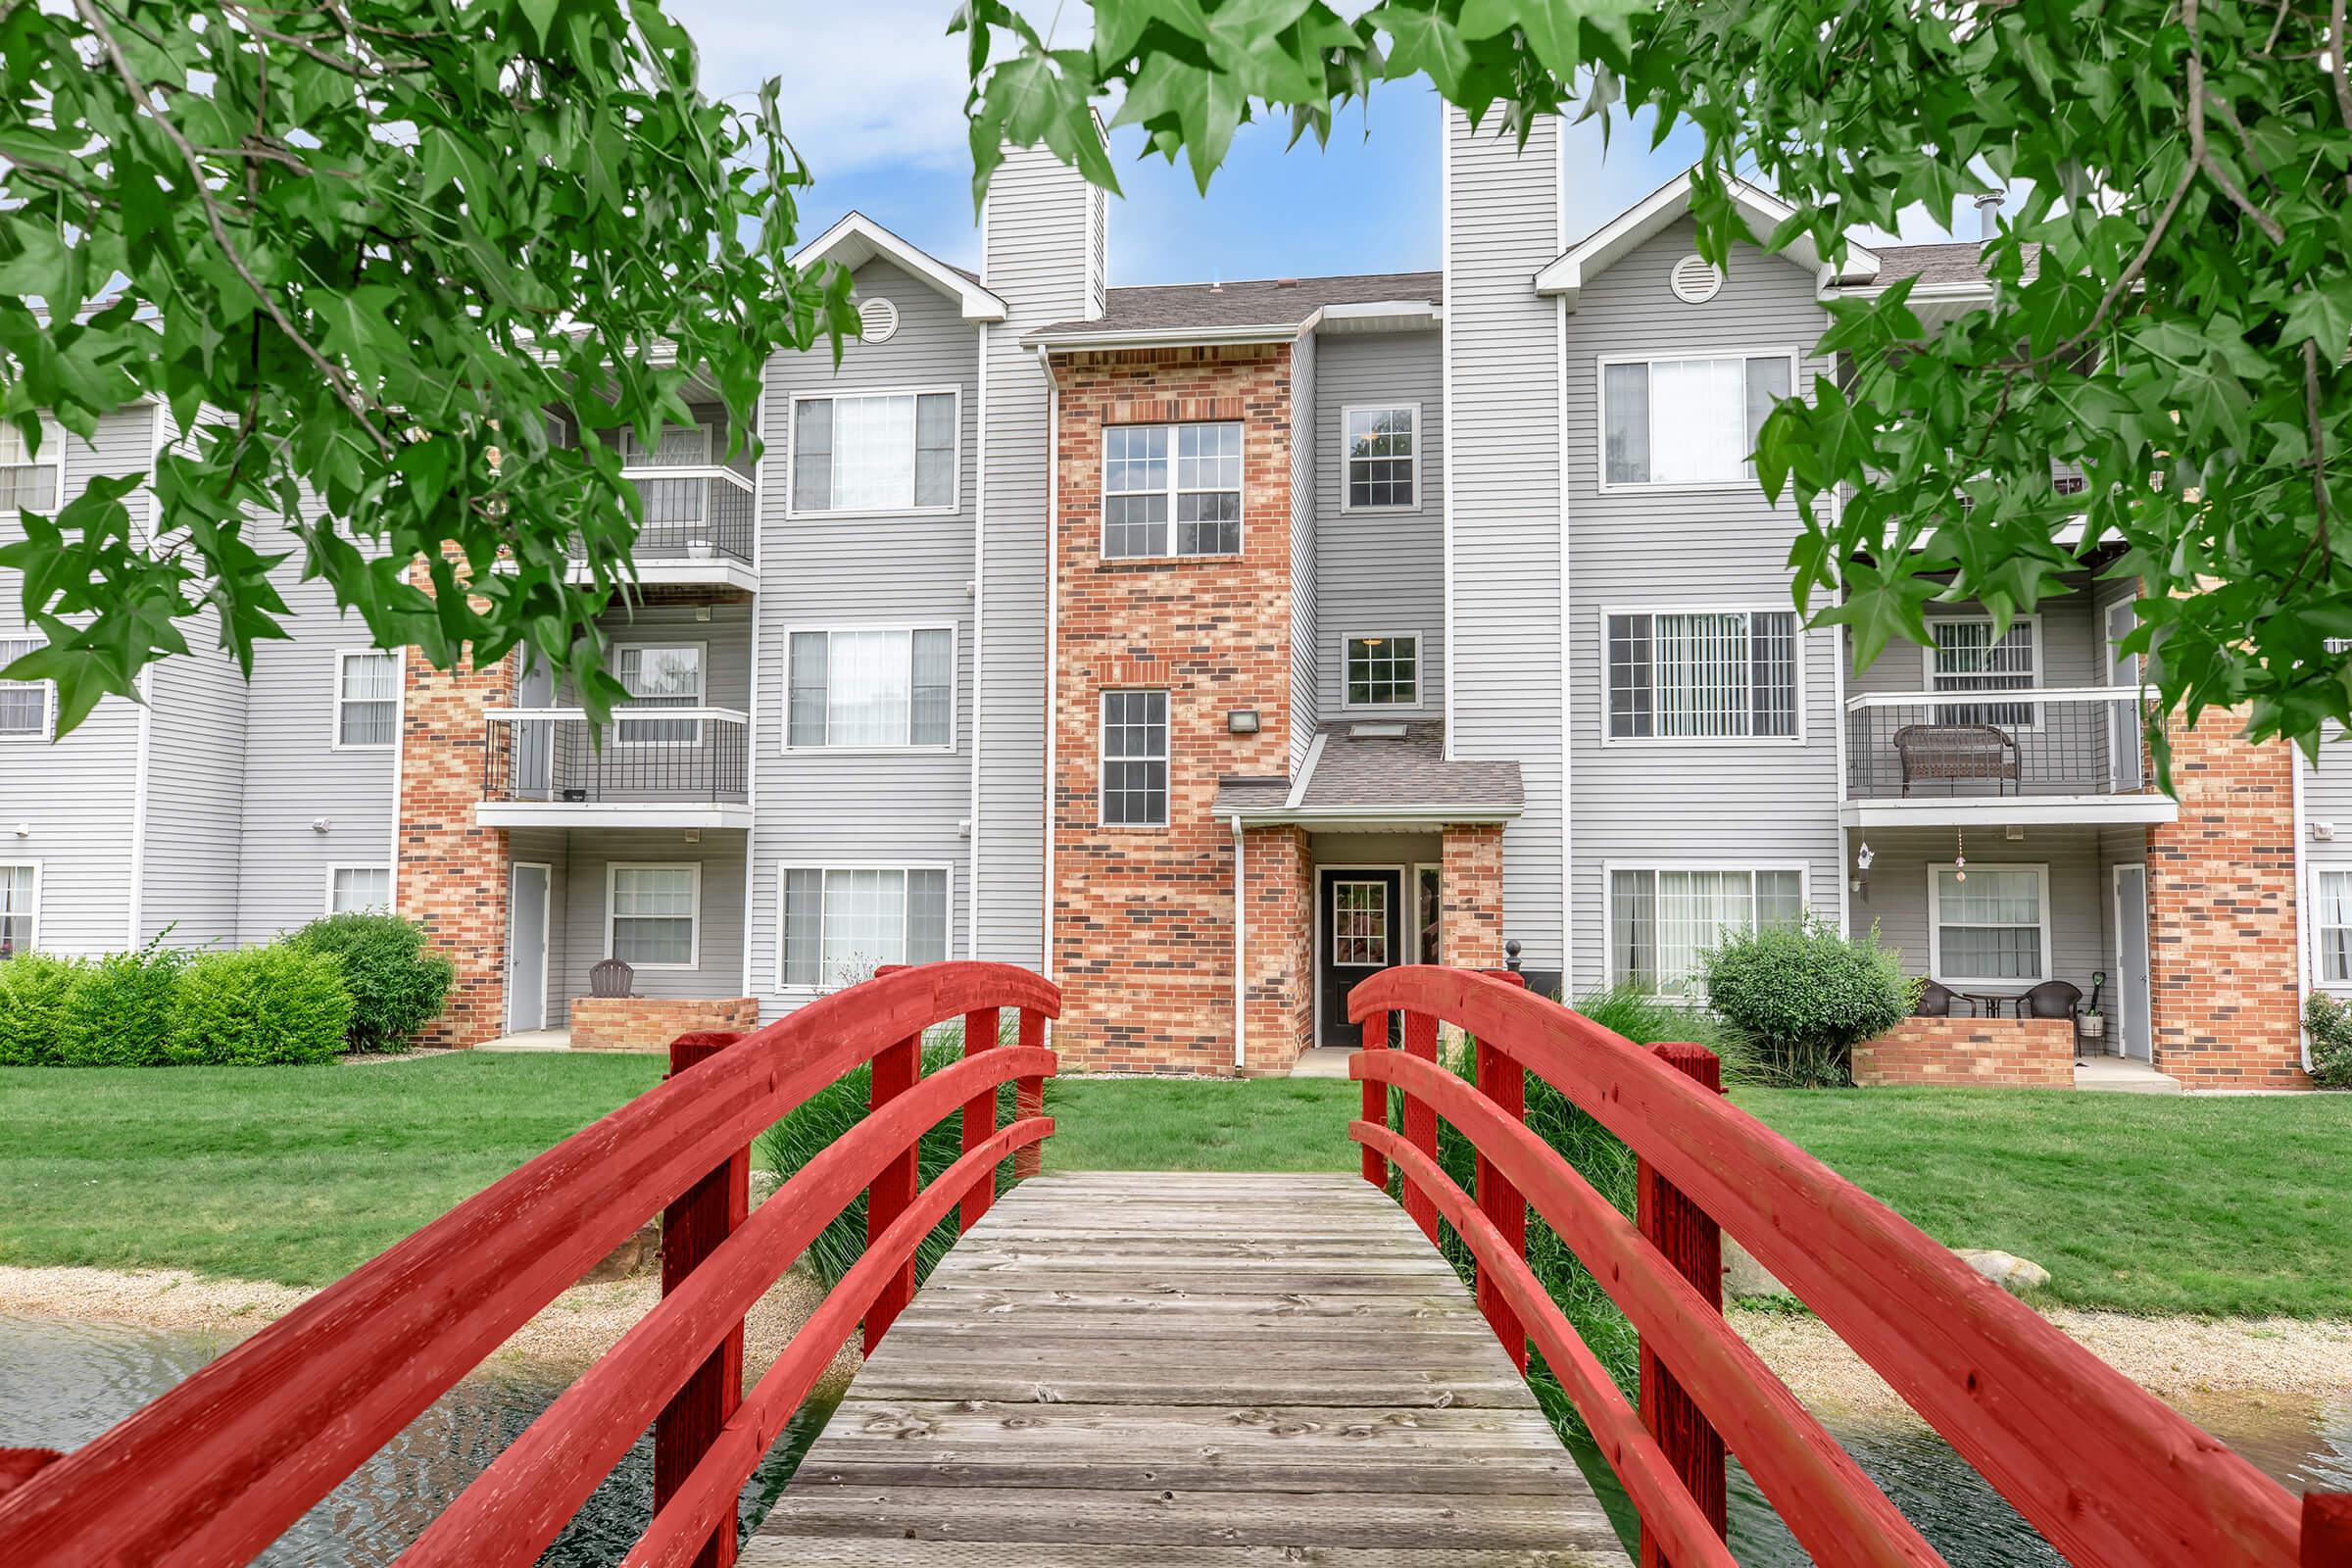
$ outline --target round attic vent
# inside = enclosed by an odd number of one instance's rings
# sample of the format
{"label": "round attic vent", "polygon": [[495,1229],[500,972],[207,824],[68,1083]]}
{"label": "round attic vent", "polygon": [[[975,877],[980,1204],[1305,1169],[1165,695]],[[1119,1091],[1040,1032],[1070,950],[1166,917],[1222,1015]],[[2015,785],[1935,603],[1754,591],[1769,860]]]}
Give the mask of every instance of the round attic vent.
{"label": "round attic vent", "polygon": [[897,332],[900,321],[898,309],[891,300],[873,297],[860,303],[858,312],[862,326],[862,338],[866,343],[879,343],[887,341]]}
{"label": "round attic vent", "polygon": [[1678,261],[1670,271],[1670,285],[1677,298],[1688,304],[1700,304],[1708,302],[1718,294],[1724,281],[1722,271],[1695,253]]}

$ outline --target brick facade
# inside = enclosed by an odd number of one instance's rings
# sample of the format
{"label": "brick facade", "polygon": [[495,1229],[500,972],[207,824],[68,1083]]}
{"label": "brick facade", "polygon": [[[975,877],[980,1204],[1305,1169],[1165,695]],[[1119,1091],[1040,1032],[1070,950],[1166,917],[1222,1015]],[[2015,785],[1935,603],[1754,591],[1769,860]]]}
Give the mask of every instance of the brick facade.
{"label": "brick facade", "polygon": [[509,852],[506,830],[474,823],[483,774],[485,709],[510,704],[514,681],[509,662],[443,672],[412,649],[406,659],[399,771],[396,894],[398,911],[424,926],[429,946],[450,956],[458,969],[444,1011],[419,1039],[422,1045],[470,1047],[503,1034],[508,922]]}
{"label": "brick facade", "polygon": [[2074,1085],[2075,1029],[2071,1019],[2007,1019],[1949,1017],[1911,1017],[1887,1033],[1853,1047],[1852,1059],[1853,1081],[1860,1087],[1926,1085],[1956,1087],[2071,1089]]}
{"label": "brick facade", "polygon": [[1245,1075],[1284,1073],[1313,1041],[1315,967],[1314,935],[1315,873],[1305,830],[1291,825],[1251,829],[1245,832],[1246,987]]}
{"label": "brick facade", "polygon": [[1447,826],[1442,832],[1440,956],[1445,965],[1477,968],[1497,968],[1503,965],[1503,884],[1502,826],[1490,824]]}
{"label": "brick facade", "polygon": [[[1059,394],[1058,526],[1054,555],[1057,607],[1054,729],[1052,934],[1054,977],[1064,986],[1064,1011],[1054,1035],[1065,1068],[1216,1074],[1234,1072],[1233,846],[1230,828],[1209,813],[1221,776],[1286,774],[1290,740],[1291,417],[1288,345],[1060,354],[1053,364]],[[1232,420],[1244,423],[1242,552],[1234,556],[1106,561],[1102,556],[1102,431],[1108,424]],[[1170,698],[1169,822],[1163,829],[1102,826],[1098,798],[1101,697],[1113,689],[1166,689]],[[1270,1068],[1280,1052],[1280,1025],[1251,1043],[1252,1067]],[[1259,713],[1257,734],[1230,735],[1225,714],[1240,708]],[[1311,1004],[1311,974],[1293,981]],[[1268,996],[1269,1011],[1299,1004]]]}
{"label": "brick facade", "polygon": [[2148,828],[2147,846],[2154,1066],[2190,1088],[2309,1087],[2301,1069],[2293,751],[2278,741],[2254,746],[2241,738],[2242,715],[2211,709],[2193,731],[2177,724],[2172,739],[2173,778],[2179,801],[2178,821]]}
{"label": "brick facade", "polygon": [[573,1051],[664,1052],[676,1036],[693,1031],[715,1030],[750,1032],[760,1025],[760,1003],[756,997],[713,999],[628,998],[579,998],[570,1003],[570,1046]]}

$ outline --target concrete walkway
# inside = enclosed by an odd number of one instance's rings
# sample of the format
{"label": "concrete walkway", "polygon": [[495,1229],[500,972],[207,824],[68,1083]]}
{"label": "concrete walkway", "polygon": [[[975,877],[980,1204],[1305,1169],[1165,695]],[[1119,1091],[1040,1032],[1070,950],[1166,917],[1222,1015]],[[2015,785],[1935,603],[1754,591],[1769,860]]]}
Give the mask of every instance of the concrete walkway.
{"label": "concrete walkway", "polygon": [[2102,1054],[2078,1058],[2073,1072],[2077,1090],[2134,1094],[2177,1095],[2184,1091],[2180,1079],[2157,1071],[2146,1060]]}
{"label": "concrete walkway", "polygon": [[478,1044],[472,1049],[488,1052],[567,1052],[571,1049],[568,1029],[542,1029],[510,1033]]}

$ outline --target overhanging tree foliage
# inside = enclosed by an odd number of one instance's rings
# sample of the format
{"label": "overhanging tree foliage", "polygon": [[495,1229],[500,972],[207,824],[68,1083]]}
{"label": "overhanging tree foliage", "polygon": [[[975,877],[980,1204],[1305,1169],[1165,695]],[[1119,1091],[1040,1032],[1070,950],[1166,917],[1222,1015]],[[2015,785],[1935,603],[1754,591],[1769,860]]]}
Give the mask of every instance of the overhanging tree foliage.
{"label": "overhanging tree foliage", "polygon": [[[186,652],[191,620],[217,611],[220,640],[249,667],[255,642],[285,635],[270,565],[295,551],[386,648],[413,644],[446,666],[469,644],[484,662],[527,641],[600,709],[623,694],[603,666],[591,620],[621,581],[639,512],[600,432],[688,419],[682,389],[699,378],[732,409],[739,443],[770,352],[856,330],[843,272],[802,278],[788,264],[803,172],[780,131],[774,82],[746,110],[702,96],[690,38],[646,0],[0,0],[0,416],[35,441],[41,411],[86,438],[101,416],[145,395],[162,400],[188,436],[159,462],[155,532],[123,503],[143,474],[102,480],[53,513],[33,514],[0,560],[25,572],[24,611],[49,643],[7,673],[56,681],[61,731],[161,656]],[[568,404],[587,436],[576,451],[551,447],[542,409]],[[566,581],[574,548],[592,567],[588,583]],[[430,592],[405,579],[418,559],[430,564]]]}
{"label": "overhanging tree foliage", "polygon": [[[1807,237],[1838,259],[1854,224],[1890,230],[1913,203],[1940,215],[1971,194],[2019,182],[2031,187],[1984,255],[1995,298],[1939,332],[1924,329],[1901,283],[1875,300],[1837,303],[1823,348],[1849,357],[1851,376],[1778,408],[1761,434],[1758,475],[1770,495],[1793,495],[1802,526],[1790,560],[1796,603],[1820,623],[1848,622],[1859,664],[1898,636],[1925,641],[1923,606],[1936,597],[1981,599],[2000,620],[2029,610],[2099,547],[2122,547],[2109,571],[2140,577],[2147,597],[2134,648],[2160,647],[2152,674],[2166,709],[2247,708],[2249,733],[2316,743],[2323,719],[2351,720],[2352,540],[2352,87],[2333,40],[2346,37],[2346,0],[1674,0],[1653,10],[1621,0],[1391,0],[1349,22],[1321,0],[1096,0],[1091,42],[1062,48],[1003,0],[970,0],[956,21],[970,42],[972,149],[983,185],[1004,139],[1047,143],[1100,183],[1113,182],[1088,119],[1099,99],[1206,184],[1242,121],[1287,112],[1294,135],[1330,136],[1334,109],[1387,81],[1423,74],[1484,127],[1509,135],[1546,113],[1588,118],[1646,107],[1704,132],[1693,202],[1702,252],[1720,263],[1744,229],[1728,194],[1735,177],[1756,178],[1797,209],[1767,244]],[[2089,488],[2078,497],[2053,492],[2050,461],[2080,465]]]}

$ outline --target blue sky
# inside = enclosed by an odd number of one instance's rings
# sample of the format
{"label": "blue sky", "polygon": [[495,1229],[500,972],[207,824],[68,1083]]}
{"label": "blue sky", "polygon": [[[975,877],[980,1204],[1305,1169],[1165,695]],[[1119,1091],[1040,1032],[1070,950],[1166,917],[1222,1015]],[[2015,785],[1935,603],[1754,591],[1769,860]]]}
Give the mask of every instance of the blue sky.
{"label": "blue sky", "polygon": [[[965,82],[960,42],[944,34],[953,0],[668,0],[668,10],[694,32],[702,51],[706,88],[716,94],[751,93],[766,76],[780,77],[786,127],[817,177],[804,198],[804,236],[817,234],[848,210],[861,211],[926,250],[957,265],[977,266],[979,245],[961,111]],[[1438,102],[1424,83],[1388,86],[1342,118],[1326,150],[1307,142],[1285,153],[1287,123],[1245,127],[1205,198],[1183,168],[1137,158],[1141,136],[1131,130],[1114,133],[1114,157],[1125,193],[1110,206],[1110,280],[1113,285],[1438,268]],[[1569,233],[1580,237],[1689,165],[1697,139],[1683,129],[1653,153],[1645,128],[1619,125],[1605,154],[1593,124],[1571,129],[1567,185]],[[1029,0],[1031,16],[1053,15],[1045,0]],[[1924,222],[1906,238],[1938,238]]]}

